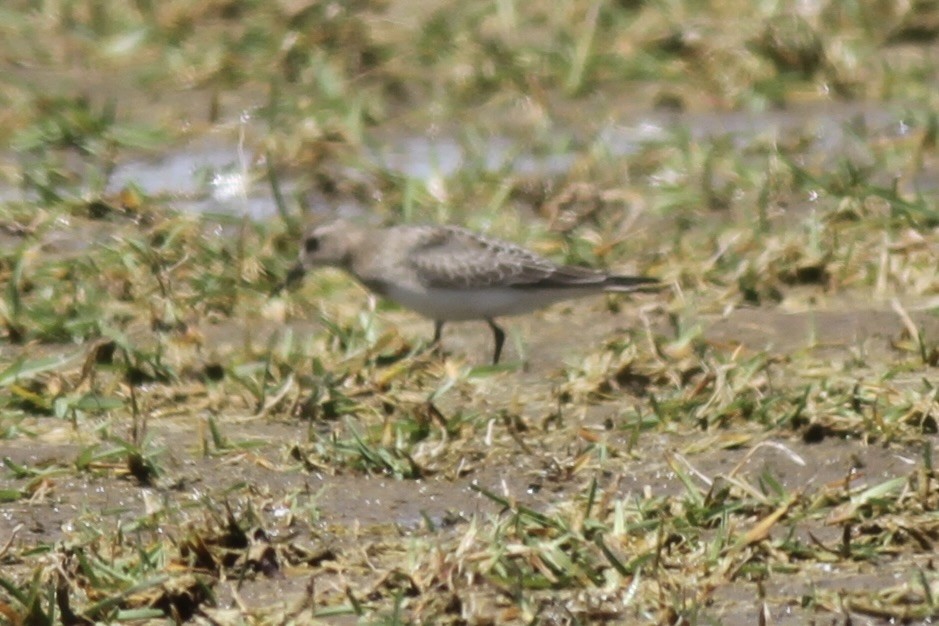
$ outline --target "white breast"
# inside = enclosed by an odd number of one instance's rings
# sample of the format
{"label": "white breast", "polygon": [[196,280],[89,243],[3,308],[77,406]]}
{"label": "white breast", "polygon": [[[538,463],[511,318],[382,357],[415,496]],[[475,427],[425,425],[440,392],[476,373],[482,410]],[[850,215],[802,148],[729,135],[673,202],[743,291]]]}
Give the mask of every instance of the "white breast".
{"label": "white breast", "polygon": [[576,289],[525,290],[500,287],[470,290],[423,288],[414,289],[398,285],[388,285],[383,295],[399,304],[432,319],[444,321],[453,321],[490,318],[526,313],[566,299],[597,293],[596,289],[580,290]]}

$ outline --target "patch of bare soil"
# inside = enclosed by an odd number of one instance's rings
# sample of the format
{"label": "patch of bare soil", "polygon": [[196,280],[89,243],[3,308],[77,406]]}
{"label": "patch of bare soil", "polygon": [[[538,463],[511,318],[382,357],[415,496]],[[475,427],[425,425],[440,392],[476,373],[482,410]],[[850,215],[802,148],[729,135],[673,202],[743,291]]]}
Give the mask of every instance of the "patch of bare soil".
{"label": "patch of bare soil", "polygon": [[[520,424],[515,455],[503,448],[474,463],[466,474],[439,474],[412,481],[354,472],[331,473],[304,465],[294,451],[306,443],[310,422],[275,421],[262,417],[216,415],[229,441],[252,443],[239,452],[205,453],[206,424],[190,418],[169,417],[151,420],[150,435],[163,448],[166,473],[147,487],[113,467],[98,466],[76,476],[50,472],[46,478],[0,476],[0,489],[30,490],[32,496],[0,506],[0,535],[16,545],[49,545],[61,539],[66,528],[102,517],[116,529],[148,515],[160,520],[161,511],[202,511],[203,517],[224,517],[248,493],[259,525],[267,529],[271,541],[296,544],[330,562],[339,553],[378,559],[387,536],[459,536],[475,516],[481,525],[505,512],[501,506],[480,494],[477,486],[535,510],[548,510],[552,502],[583,491],[582,477],[562,470],[566,450],[544,446],[541,437],[551,427],[543,422],[565,363],[575,362],[597,345],[642,324],[642,316],[658,316],[630,303],[614,314],[604,310],[602,299],[558,306],[541,315],[505,321],[525,352],[524,367],[501,375],[498,391],[478,400],[477,409],[497,413],[518,401],[520,388],[543,402],[518,405]],[[922,451],[828,436],[813,444],[791,436],[776,436],[756,426],[701,433],[658,431],[642,433],[631,453],[623,456],[617,470],[601,480],[601,488],[626,498],[680,497],[687,488],[675,471],[676,460],[702,486],[745,477],[753,483],[769,475],[790,492],[799,493],[818,485],[874,485],[909,473]],[[880,368],[890,365],[892,343],[905,329],[896,312],[886,308],[828,308],[822,310],[740,309],[706,322],[705,341],[730,353],[740,348],[783,355],[803,350],[830,360],[856,358],[860,350]],[[814,609],[799,602],[812,588],[847,589],[889,584],[929,559],[907,553],[894,561],[833,569],[819,563],[770,573],[761,584],[729,582],[710,591],[705,615],[726,624],[757,623],[762,610],[776,623],[806,623],[815,617]],[[283,568],[276,575],[220,585],[216,610],[281,606],[286,614],[310,599],[310,570]],[[75,443],[44,443],[43,437],[0,442],[0,457],[36,469],[72,466],[83,448]],[[448,326],[444,339],[447,352],[466,354],[469,361],[485,362],[491,349],[489,329],[479,323]],[[587,406],[582,413],[563,417],[602,434],[618,424],[631,402],[629,393]],[[838,555],[845,529],[822,518],[805,520],[798,526],[798,538]],[[352,578],[376,586],[384,583],[375,572],[326,567],[315,579],[316,594],[340,594]],[[388,324],[400,323],[402,334],[420,337],[431,328],[405,312],[382,315]],[[926,313],[915,313],[915,319],[931,337],[939,335],[939,323]],[[611,432],[612,440],[626,447],[627,434]],[[442,411],[457,410],[459,401],[444,400]],[[493,418],[491,428],[507,428],[507,422]],[[509,345],[508,360],[517,358],[516,345]]]}

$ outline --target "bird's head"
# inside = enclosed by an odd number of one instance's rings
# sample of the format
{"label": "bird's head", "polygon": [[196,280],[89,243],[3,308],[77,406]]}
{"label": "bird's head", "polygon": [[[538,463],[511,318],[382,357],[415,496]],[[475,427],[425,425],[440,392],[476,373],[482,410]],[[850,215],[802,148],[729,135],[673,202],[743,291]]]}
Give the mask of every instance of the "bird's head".
{"label": "bird's head", "polygon": [[306,272],[317,267],[331,266],[332,267],[349,268],[352,261],[352,251],[361,241],[365,233],[363,228],[344,220],[337,220],[326,224],[317,226],[309,230],[302,238],[300,248],[298,261],[287,275],[286,285],[290,286],[302,278]]}

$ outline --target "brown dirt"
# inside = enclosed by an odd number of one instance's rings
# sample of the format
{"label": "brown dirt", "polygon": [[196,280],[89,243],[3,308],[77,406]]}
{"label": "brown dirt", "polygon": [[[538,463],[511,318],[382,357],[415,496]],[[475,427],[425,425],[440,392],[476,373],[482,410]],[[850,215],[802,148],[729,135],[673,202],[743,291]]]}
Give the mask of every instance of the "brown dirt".
{"label": "brown dirt", "polygon": [[[469,487],[472,483],[540,509],[548,506],[555,496],[582,489],[581,479],[546,479],[553,452],[536,450],[512,460],[495,457],[463,477],[432,476],[415,482],[378,476],[330,475],[305,470],[291,455],[291,447],[304,444],[307,423],[218,416],[230,440],[260,442],[243,453],[216,458],[200,454],[205,424],[171,417],[151,423],[151,435],[167,449],[169,473],[154,487],[141,487],[131,478],[116,479],[110,470],[59,478],[54,473],[34,497],[0,506],[0,539],[24,545],[52,544],[72,525],[85,523],[87,511],[102,515],[114,528],[168,502],[220,512],[224,503],[248,492],[269,504],[258,512],[266,526],[288,534],[290,529],[278,525],[284,498],[298,498],[309,503],[312,549],[355,550],[389,528],[398,535],[419,532],[428,521],[442,530],[461,528],[471,516],[499,515],[498,507]],[[749,437],[748,445],[738,448],[719,445],[726,431],[693,435],[664,432],[643,433],[633,458],[625,457],[618,473],[604,486],[624,495],[676,496],[685,489],[665,459],[668,454],[681,453],[701,479],[718,480],[732,471],[748,476],[772,475],[789,490],[851,479],[872,485],[909,472],[922,450],[875,446],[829,437],[813,445],[793,438],[771,439],[789,450],[790,455],[768,446],[753,449],[765,436],[762,428],[745,429],[732,435]],[[741,309],[707,321],[705,340],[733,352],[739,346],[756,351],[767,349],[779,354],[809,350],[821,359],[842,360],[864,345],[870,357],[889,362],[892,340],[902,334],[901,320],[887,307],[826,307],[819,310]],[[624,327],[637,324],[638,305],[629,304],[617,315],[603,310],[602,300],[558,306],[543,314],[505,321],[513,336],[521,336],[528,360],[521,371],[502,373],[505,392],[484,401],[495,409],[510,401],[519,386],[549,398],[563,360],[577,358]],[[921,556],[906,556],[891,562],[832,571],[823,565],[794,573],[776,573],[759,591],[754,584],[730,583],[714,590],[710,600],[716,611],[707,615],[726,624],[754,624],[763,599],[774,623],[806,623],[814,613],[794,602],[810,588],[846,589],[893,583],[913,566],[923,567]],[[0,442],[0,456],[36,468],[72,463],[80,452],[82,435],[47,422],[35,424],[42,437]],[[281,577],[221,586],[218,608],[283,606],[285,611],[303,599],[309,574],[286,570]],[[489,331],[482,324],[454,324],[445,331],[446,350],[482,361],[491,348]],[[585,426],[617,419],[628,396],[591,406],[583,415]],[[837,550],[842,530],[818,520],[802,525],[800,531]],[[381,316],[390,324],[400,324],[402,334],[423,337],[431,327],[407,313],[391,312]],[[341,591],[344,577],[335,573],[318,577],[319,590]],[[0,488],[26,489],[31,481],[0,474]],[[939,334],[939,325],[933,317],[915,313],[931,337]],[[532,428],[545,407],[527,406],[521,412]],[[508,360],[516,357],[514,345],[508,345]],[[576,319],[577,333],[569,331]]]}

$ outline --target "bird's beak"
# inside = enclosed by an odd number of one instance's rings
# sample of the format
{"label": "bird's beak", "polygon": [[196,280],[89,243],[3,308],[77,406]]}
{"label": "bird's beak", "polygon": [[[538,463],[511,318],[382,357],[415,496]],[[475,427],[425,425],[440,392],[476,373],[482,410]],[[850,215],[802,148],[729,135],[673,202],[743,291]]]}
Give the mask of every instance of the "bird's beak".
{"label": "bird's beak", "polygon": [[285,290],[294,288],[299,281],[304,277],[306,270],[302,264],[299,262],[289,270],[283,283],[279,284],[275,289],[275,293],[280,293]]}

